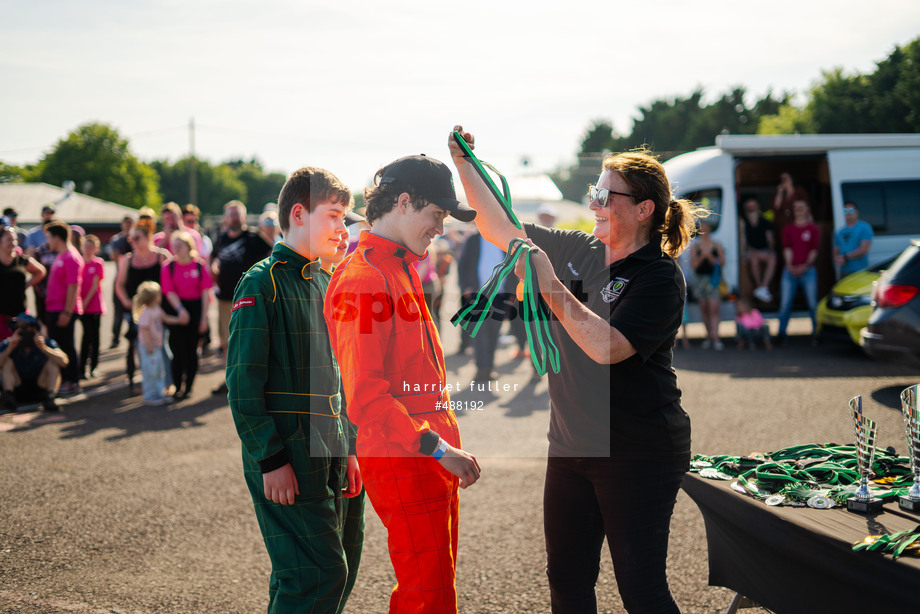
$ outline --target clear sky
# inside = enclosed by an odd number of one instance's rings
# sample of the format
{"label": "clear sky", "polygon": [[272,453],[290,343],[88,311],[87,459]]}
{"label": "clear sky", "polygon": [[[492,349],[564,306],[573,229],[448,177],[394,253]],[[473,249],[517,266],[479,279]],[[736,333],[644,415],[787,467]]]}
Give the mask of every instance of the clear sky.
{"label": "clear sky", "polygon": [[916,0],[809,0],[761,2],[746,0],[668,0],[623,2],[466,0],[458,2],[259,0],[152,0],[142,3],[108,0],[0,0],[0,160],[17,165],[35,161],[82,122],[99,121],[111,124],[130,140],[132,151],[143,160],[179,158],[189,153],[189,119],[195,117],[195,153],[214,163],[233,158],[259,158],[268,169],[286,173],[305,165],[328,167],[355,190],[367,185],[376,169],[399,156],[423,152],[446,161],[447,133],[458,122],[477,134],[478,153],[508,175],[519,171],[523,156],[541,171],[572,162],[586,128],[593,119],[610,119],[621,132],[629,132],[637,107],[657,98],[684,95],[701,85],[712,98],[735,85],[744,85],[753,99],[767,90],[803,92],[832,67],[867,73],[898,44],[905,44],[920,34],[920,3]]}

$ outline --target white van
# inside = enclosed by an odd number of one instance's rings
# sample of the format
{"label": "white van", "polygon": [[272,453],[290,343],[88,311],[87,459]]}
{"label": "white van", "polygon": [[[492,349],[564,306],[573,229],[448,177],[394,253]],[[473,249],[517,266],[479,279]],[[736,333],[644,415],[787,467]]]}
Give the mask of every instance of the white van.
{"label": "white van", "polygon": [[[706,206],[716,214],[708,219],[713,225],[713,238],[724,246],[726,257],[723,279],[743,296],[750,296],[753,288],[741,250],[740,207],[749,198],[757,199],[763,212],[770,212],[781,173],[790,173],[796,184],[808,193],[814,221],[821,231],[821,243],[817,265],[819,280],[819,298],[827,293],[836,280],[832,257],[833,234],[844,225],[843,202],[850,201],[857,203],[860,218],[873,226],[875,236],[869,256],[870,266],[903,250],[912,238],[920,237],[920,134],[840,134],[836,135],[719,135],[714,147],[703,148],[671,158],[664,165],[675,194]],[[771,288],[774,303],[760,306],[770,310],[778,307],[780,270],[776,271]]]}

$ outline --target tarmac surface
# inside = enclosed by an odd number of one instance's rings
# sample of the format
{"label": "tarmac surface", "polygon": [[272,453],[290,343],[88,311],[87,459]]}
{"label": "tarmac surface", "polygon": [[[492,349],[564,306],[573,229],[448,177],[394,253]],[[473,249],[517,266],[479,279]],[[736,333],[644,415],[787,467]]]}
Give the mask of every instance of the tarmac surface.
{"label": "tarmac surface", "polygon": [[[225,398],[210,393],[223,379],[220,357],[207,357],[190,399],[164,407],[147,407],[128,393],[123,374],[125,344],[105,353],[96,378],[86,383],[84,395],[67,399],[60,413],[28,412],[0,417],[0,613],[250,613],[266,611],[269,564],[242,476],[239,443]],[[675,363],[683,393],[683,404],[693,420],[693,451],[707,454],[764,452],[799,443],[851,441],[848,399],[863,394],[865,412],[879,423],[879,445],[904,448],[898,392],[920,378],[915,370],[869,361],[856,347],[828,343],[814,348],[804,334],[808,322],[795,319],[787,345],[774,351],[739,351],[730,342],[724,351],[700,350],[701,327],[691,324],[694,348],[675,350]],[[483,468],[481,481],[461,493],[460,548],[457,581],[461,613],[549,613],[542,530],[542,494],[549,402],[545,379],[532,383],[530,363],[511,359],[511,347],[501,347],[497,353],[498,391],[468,390],[475,368],[471,354],[447,356],[450,378],[464,389],[453,400],[482,404],[482,409],[458,411],[465,448],[477,456]],[[672,522],[668,565],[672,592],[684,613],[724,612],[733,594],[729,589],[707,586],[707,549],[702,517],[693,502],[681,491]],[[385,613],[394,578],[387,554],[385,530],[368,504],[366,537],[359,577],[345,612]],[[623,612],[606,551],[597,588],[599,612]],[[456,331],[447,323],[442,333],[448,354],[457,348]],[[110,341],[104,324],[103,343]]]}

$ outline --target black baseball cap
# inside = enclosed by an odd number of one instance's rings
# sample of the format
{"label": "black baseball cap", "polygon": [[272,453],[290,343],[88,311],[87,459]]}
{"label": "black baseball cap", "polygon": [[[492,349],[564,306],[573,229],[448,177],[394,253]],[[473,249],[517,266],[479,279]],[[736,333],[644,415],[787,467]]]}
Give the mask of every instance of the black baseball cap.
{"label": "black baseball cap", "polygon": [[345,223],[346,227],[353,225],[353,224],[367,221],[364,217],[352,211],[347,211],[345,214]]}
{"label": "black baseball cap", "polygon": [[35,317],[31,315],[26,312],[23,312],[16,316],[13,320],[14,323],[34,326],[38,326],[38,321]]}
{"label": "black baseball cap", "polygon": [[476,216],[476,211],[457,200],[450,169],[444,163],[421,154],[403,157],[381,168],[379,185],[391,185],[428,201],[450,212],[452,216],[463,222],[472,222]]}

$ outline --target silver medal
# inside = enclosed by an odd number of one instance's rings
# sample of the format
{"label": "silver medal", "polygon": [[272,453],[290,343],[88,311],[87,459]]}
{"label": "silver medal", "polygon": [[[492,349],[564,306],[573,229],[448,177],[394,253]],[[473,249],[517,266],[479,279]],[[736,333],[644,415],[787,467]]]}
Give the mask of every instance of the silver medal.
{"label": "silver medal", "polygon": [[831,499],[825,496],[821,495],[816,495],[807,500],[807,505],[810,507],[816,509],[827,509],[831,508],[835,506],[835,502]]}

